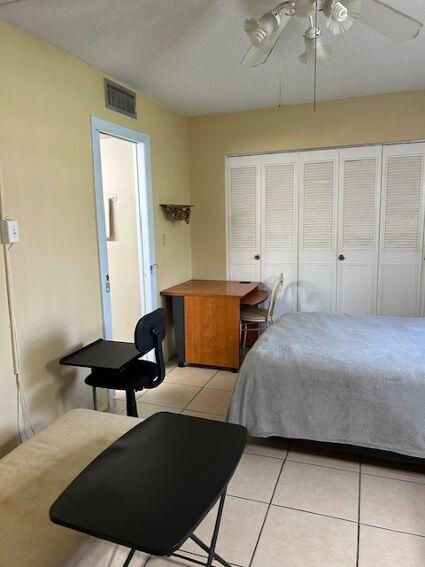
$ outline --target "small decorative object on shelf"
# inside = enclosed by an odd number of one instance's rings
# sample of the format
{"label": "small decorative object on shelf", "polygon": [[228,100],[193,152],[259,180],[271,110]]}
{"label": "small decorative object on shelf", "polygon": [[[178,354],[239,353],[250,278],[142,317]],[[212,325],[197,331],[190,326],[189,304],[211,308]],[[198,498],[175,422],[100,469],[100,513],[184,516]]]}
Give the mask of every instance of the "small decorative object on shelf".
{"label": "small decorative object on shelf", "polygon": [[164,204],[160,204],[160,206],[167,218],[174,221],[184,220],[188,224],[189,224],[192,205],[184,205]]}

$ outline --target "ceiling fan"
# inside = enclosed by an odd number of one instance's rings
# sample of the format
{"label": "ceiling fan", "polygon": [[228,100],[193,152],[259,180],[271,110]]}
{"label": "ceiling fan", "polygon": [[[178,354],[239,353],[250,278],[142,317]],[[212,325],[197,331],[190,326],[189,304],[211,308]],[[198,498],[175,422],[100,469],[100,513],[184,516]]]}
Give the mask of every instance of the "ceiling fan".
{"label": "ceiling fan", "polygon": [[320,28],[318,24],[318,12],[322,13],[325,18],[327,28],[335,35],[345,32],[350,29],[353,23],[358,20],[376,30],[395,42],[402,42],[415,38],[423,27],[422,23],[407,15],[377,0],[286,0],[267,12],[259,19],[249,19],[245,21],[245,30],[250,40],[251,44],[242,61],[242,65],[255,66],[265,63],[276,45],[283,31],[292,17],[305,17],[309,19],[309,26],[304,35],[305,51],[299,58],[302,63],[309,64],[315,63],[319,60],[327,58],[331,51],[322,41]]}

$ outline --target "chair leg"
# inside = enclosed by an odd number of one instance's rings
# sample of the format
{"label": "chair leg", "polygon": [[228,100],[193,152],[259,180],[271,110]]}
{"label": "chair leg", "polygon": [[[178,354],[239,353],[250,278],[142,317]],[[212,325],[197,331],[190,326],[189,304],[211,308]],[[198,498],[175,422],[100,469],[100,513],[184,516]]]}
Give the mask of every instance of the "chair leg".
{"label": "chair leg", "polygon": [[126,389],[126,395],[127,415],[129,415],[127,416],[138,417],[137,407],[135,393],[134,389],[128,388],[130,389]]}
{"label": "chair leg", "polygon": [[98,409],[97,400],[97,393],[96,388],[94,385],[92,388],[93,400],[93,404],[94,410],[96,410]]}

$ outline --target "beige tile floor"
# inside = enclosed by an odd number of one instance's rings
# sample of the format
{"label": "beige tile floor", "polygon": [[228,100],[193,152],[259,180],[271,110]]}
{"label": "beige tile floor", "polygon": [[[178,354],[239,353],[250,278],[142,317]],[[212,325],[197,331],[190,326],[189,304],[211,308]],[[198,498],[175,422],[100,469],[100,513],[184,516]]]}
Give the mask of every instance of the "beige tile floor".
{"label": "beige tile floor", "polygon": [[[355,457],[299,443],[275,439],[264,440],[251,438],[247,444],[243,458],[229,486],[217,548],[218,552],[235,567],[425,567],[425,467],[404,465],[365,457]],[[229,372],[191,367],[181,368],[169,363],[165,382],[156,390],[144,392],[137,399],[139,416],[144,419],[159,411],[170,411],[224,422],[237,376]],[[151,567],[186,566],[194,564],[179,559],[145,558],[141,555],[133,559],[135,567]],[[214,509],[200,525],[196,533],[205,541],[211,536],[215,515]],[[202,561],[203,552],[188,540],[182,548],[194,559]],[[125,402],[122,396],[117,396],[112,412],[125,414]]]}

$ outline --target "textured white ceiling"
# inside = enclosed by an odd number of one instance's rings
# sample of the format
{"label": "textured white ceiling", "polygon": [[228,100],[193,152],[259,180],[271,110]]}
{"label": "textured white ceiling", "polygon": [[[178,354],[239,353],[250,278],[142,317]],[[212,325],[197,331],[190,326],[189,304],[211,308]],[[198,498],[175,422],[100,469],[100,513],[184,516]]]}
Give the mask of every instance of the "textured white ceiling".
{"label": "textured white ceiling", "polygon": [[[282,72],[283,104],[311,102],[313,90],[313,69],[298,62],[298,56],[303,50],[303,33],[308,26],[307,20],[295,18],[289,23],[277,48],[265,65],[255,68],[241,67],[240,61],[248,46],[248,41],[242,27],[245,17],[261,16],[263,12],[277,4],[276,0],[20,0],[11,4],[0,6],[0,17],[126,83],[187,116],[224,112],[273,106],[279,104],[279,68]],[[333,49],[332,57],[320,63],[318,71],[318,100],[324,100],[425,88],[425,29],[416,40],[400,44],[396,44],[357,21],[348,33],[334,37],[323,24],[323,36]],[[387,4],[405,12],[425,23],[425,0],[386,0]]]}

